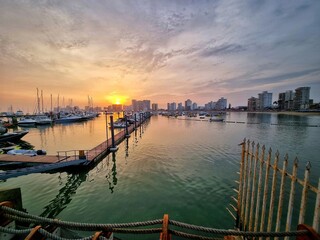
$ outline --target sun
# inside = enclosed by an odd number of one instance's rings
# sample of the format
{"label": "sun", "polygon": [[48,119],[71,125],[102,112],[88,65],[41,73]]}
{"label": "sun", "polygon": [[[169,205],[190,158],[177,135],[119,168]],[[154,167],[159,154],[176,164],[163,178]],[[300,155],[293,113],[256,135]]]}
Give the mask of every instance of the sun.
{"label": "sun", "polygon": [[116,98],[115,100],[115,104],[122,104],[121,99],[120,98]]}
{"label": "sun", "polygon": [[121,104],[125,104],[127,97],[119,95],[110,95],[105,97],[111,104],[115,104],[119,105]]}

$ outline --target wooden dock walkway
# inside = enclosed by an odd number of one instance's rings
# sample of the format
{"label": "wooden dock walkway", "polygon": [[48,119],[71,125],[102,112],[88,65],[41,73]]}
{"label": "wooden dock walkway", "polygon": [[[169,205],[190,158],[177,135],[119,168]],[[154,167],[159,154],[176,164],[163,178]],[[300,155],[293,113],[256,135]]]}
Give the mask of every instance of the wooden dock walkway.
{"label": "wooden dock walkway", "polygon": [[[7,166],[29,166],[24,168],[5,171],[6,172],[0,172],[0,180],[9,179],[7,178],[38,172],[42,172],[61,169],[72,166],[91,166],[98,162],[111,152],[112,144],[112,138],[110,138],[90,150],[81,150],[59,151],[57,155],[40,155],[34,156],[18,155],[0,154],[0,167]],[[146,120],[149,116],[141,122],[128,126],[128,133],[125,128],[114,136],[114,141],[115,145],[119,144],[125,139]]]}

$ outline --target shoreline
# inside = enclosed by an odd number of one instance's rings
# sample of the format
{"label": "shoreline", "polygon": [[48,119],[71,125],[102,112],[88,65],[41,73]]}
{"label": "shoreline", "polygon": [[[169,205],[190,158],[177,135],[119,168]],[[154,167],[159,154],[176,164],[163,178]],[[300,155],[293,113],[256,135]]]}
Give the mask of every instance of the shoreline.
{"label": "shoreline", "polygon": [[315,110],[314,112],[312,111],[301,112],[289,111],[283,111],[279,112],[273,111],[227,111],[230,112],[238,112],[255,113],[262,114],[267,113],[274,114],[293,115],[313,115],[320,116],[320,112],[318,111],[316,112]]}

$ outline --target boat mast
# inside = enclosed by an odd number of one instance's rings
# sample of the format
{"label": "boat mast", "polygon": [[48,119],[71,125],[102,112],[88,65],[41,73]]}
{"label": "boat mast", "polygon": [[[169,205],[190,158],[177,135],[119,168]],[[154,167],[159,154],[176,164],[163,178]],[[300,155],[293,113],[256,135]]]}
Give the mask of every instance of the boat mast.
{"label": "boat mast", "polygon": [[40,114],[40,101],[38,87],[37,90],[37,109],[38,107],[37,111],[38,109],[38,114]]}
{"label": "boat mast", "polygon": [[43,99],[43,90],[41,90],[41,101],[42,109],[42,113],[44,113]]}

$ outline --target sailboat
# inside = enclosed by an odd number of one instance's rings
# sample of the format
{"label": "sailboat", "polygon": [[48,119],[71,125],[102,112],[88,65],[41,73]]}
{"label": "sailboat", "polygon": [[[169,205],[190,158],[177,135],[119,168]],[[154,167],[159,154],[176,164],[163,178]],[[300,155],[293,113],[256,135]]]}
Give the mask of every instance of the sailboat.
{"label": "sailboat", "polygon": [[42,109],[42,113],[40,110],[40,101],[38,89],[37,87],[37,97],[38,109],[38,113],[34,118],[35,121],[37,125],[43,125],[52,124],[52,119],[47,116],[48,115],[43,114],[43,98],[42,89],[41,92],[41,97]]}

